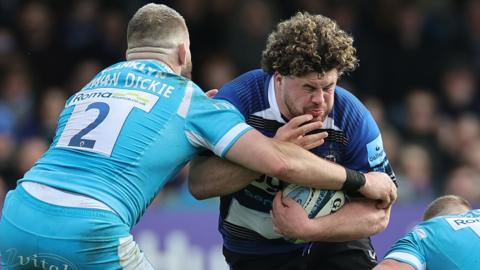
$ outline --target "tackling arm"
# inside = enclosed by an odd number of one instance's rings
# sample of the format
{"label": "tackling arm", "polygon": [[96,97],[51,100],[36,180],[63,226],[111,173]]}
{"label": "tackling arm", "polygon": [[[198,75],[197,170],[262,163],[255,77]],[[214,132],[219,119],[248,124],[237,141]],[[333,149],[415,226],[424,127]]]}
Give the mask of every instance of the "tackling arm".
{"label": "tackling arm", "polygon": [[[224,157],[244,167],[234,166],[219,159],[197,159],[190,170],[189,188],[196,198],[206,198],[214,196],[223,195],[240,190],[256,178],[253,170],[270,176],[274,176],[285,181],[299,185],[325,189],[338,190],[342,188],[346,180],[347,176],[345,168],[320,158],[294,144],[271,139],[264,136],[256,130],[250,130],[241,136],[230,149]],[[307,149],[313,148],[323,143],[326,134],[305,135],[310,131],[318,128],[319,122],[310,123],[301,125],[307,121],[311,120],[312,115],[303,115],[293,119],[277,132],[276,137],[301,145]],[[396,189],[386,174],[372,172],[365,174],[366,182],[359,190],[367,198],[383,201],[381,207],[388,207],[396,198]],[[252,171],[245,170],[247,168]]]}
{"label": "tackling arm", "polygon": [[224,196],[240,190],[249,184],[253,180],[260,176],[262,174],[250,170],[227,160],[223,160],[213,154],[209,156],[199,156],[192,161],[190,165],[190,172],[188,180],[188,186],[191,193],[195,198],[200,200],[218,196]]}
{"label": "tackling arm", "polygon": [[383,261],[374,268],[373,270],[415,270],[415,268],[409,264],[405,263],[390,259],[386,259]]}
{"label": "tackling arm", "polygon": [[[245,187],[262,174],[255,172],[227,160],[224,160],[214,155],[208,156],[200,156],[194,159],[191,163],[188,183],[190,192],[197,199],[204,199],[217,196],[227,195],[240,190]],[[311,120],[311,115],[302,115],[294,118],[277,131],[275,138],[284,141],[289,141],[301,146],[305,149],[312,149],[322,144],[327,134],[325,133],[306,135],[305,134],[313,130],[321,128],[322,122],[305,123]]]}
{"label": "tackling arm", "polygon": [[[290,183],[322,189],[340,190],[346,181],[346,168],[320,158],[292,143],[278,141],[267,138],[257,131],[253,130],[249,130],[239,138],[227,153],[225,157],[230,160],[252,170],[261,172],[267,175],[274,176]],[[382,200],[388,207],[396,198],[396,188],[389,176],[383,173],[370,172],[365,175],[365,184],[358,190],[368,198],[376,200]]]}

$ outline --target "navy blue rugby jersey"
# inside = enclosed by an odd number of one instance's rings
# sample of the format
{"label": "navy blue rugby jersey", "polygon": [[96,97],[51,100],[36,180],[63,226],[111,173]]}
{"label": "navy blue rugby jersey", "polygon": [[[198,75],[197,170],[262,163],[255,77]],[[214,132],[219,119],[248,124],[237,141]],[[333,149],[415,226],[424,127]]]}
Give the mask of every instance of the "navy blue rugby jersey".
{"label": "navy blue rugby jersey", "polygon": [[[385,153],[379,129],[370,113],[362,103],[353,95],[346,90],[337,86],[335,90],[334,105],[332,111],[323,124],[322,131],[328,131],[328,136],[322,145],[310,151],[321,157],[340,164],[348,168],[364,172],[375,171],[386,172],[395,181],[395,175],[391,168]],[[219,230],[223,236],[225,248],[235,252],[249,254],[265,254],[285,252],[303,247],[284,240],[282,236],[274,232],[271,218],[269,212],[272,208],[272,203],[275,193],[283,187],[284,183],[277,178],[264,175],[253,181],[245,188],[233,194],[221,198]],[[230,101],[244,116],[247,123],[268,137],[273,137],[278,129],[286,123],[280,112],[275,96],[273,77],[262,70],[258,69],[244,74],[223,86],[215,98]]]}

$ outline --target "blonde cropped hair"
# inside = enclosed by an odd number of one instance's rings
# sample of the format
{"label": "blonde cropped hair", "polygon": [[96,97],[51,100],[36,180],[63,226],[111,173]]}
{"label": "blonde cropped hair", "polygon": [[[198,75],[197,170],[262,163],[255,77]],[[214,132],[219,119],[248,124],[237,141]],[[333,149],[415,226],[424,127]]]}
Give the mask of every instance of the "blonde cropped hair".
{"label": "blonde cropped hair", "polygon": [[184,18],[175,10],[165,5],[151,3],[142,7],[136,12],[128,23],[127,34],[127,38],[128,48],[127,53],[146,52],[157,52],[165,54],[170,54],[176,51],[178,45],[184,42],[188,39],[188,32]]}
{"label": "blonde cropped hair", "polygon": [[423,221],[430,219],[434,217],[445,215],[460,214],[469,210],[472,208],[469,202],[465,199],[459,196],[455,195],[446,195],[438,198],[431,203],[427,208],[423,216]]}

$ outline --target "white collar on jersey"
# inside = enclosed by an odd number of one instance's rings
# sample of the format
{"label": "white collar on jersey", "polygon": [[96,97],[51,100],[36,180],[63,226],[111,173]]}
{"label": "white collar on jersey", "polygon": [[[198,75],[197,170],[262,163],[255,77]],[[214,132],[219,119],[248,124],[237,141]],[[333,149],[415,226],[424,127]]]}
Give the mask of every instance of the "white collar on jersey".
{"label": "white collar on jersey", "polygon": [[276,100],[276,94],[274,84],[274,76],[272,76],[268,84],[268,103],[269,101],[271,117],[267,118],[271,120],[275,120],[278,122],[282,123],[286,123],[282,116],[281,115],[278,104]]}

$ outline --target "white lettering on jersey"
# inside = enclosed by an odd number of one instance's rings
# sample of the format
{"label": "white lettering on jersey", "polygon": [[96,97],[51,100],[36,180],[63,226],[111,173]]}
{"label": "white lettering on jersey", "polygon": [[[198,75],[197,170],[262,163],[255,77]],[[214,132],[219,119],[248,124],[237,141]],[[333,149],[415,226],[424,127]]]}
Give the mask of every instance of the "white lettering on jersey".
{"label": "white lettering on jersey", "polygon": [[480,237],[480,217],[455,217],[451,218],[446,218],[447,221],[454,230],[458,230],[466,228],[470,228],[471,229]]}
{"label": "white lettering on jersey", "polygon": [[167,98],[170,98],[171,93],[175,89],[173,86],[140,76],[133,73],[128,73],[126,76],[124,86],[126,88],[135,88],[150,91]]}
{"label": "white lettering on jersey", "polygon": [[101,75],[95,78],[86,85],[82,90],[82,91],[87,90],[98,87],[116,87],[118,84],[119,78],[121,74],[121,72],[116,72],[118,73],[112,73]]}

